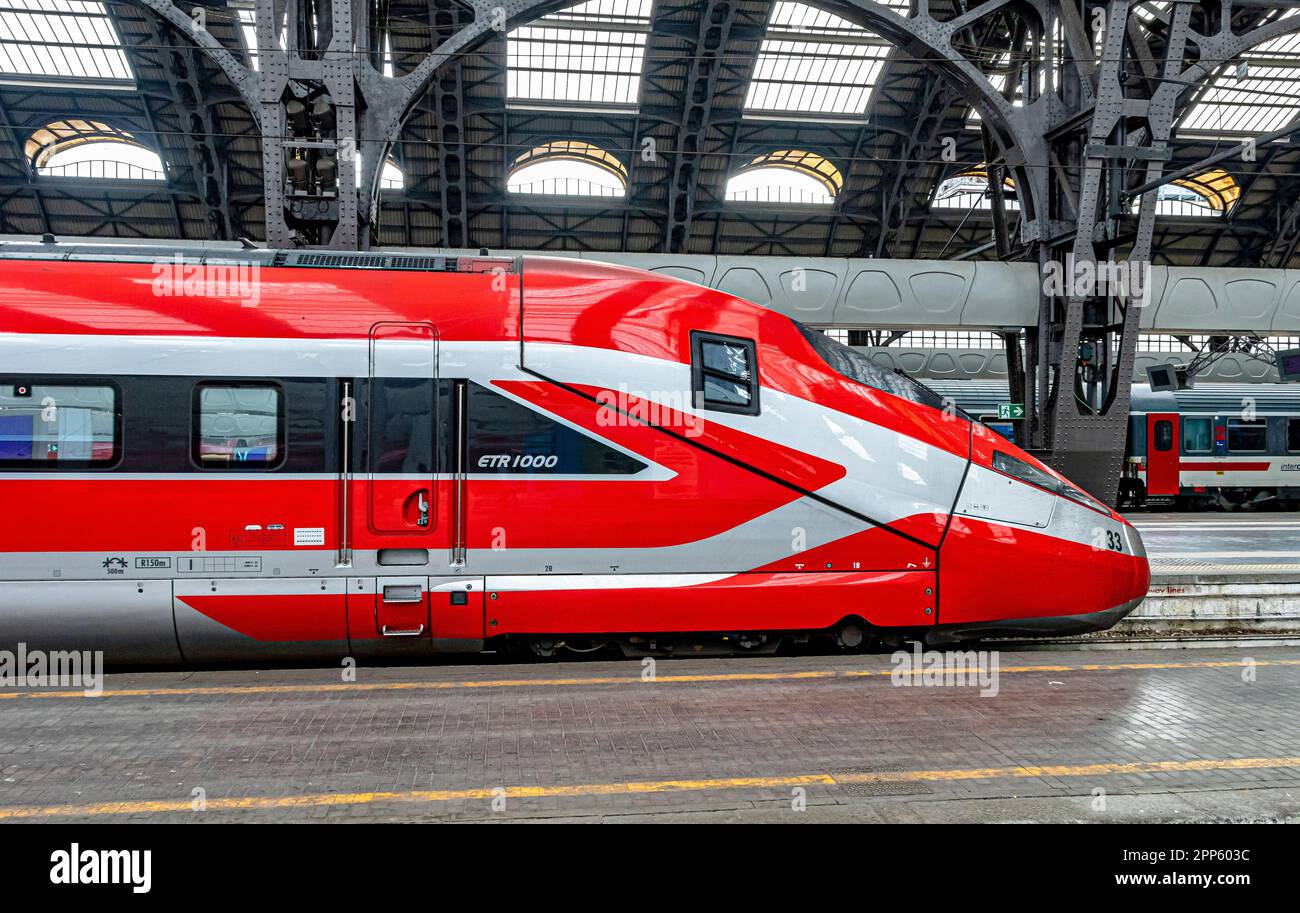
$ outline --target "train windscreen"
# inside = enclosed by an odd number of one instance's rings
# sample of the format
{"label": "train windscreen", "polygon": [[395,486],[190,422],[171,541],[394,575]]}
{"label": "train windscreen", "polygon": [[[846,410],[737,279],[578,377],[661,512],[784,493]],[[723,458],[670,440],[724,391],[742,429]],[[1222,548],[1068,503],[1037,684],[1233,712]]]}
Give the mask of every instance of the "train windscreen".
{"label": "train windscreen", "polygon": [[953,402],[905,374],[887,370],[874,363],[865,355],[798,321],[794,321],[800,332],[822,359],[836,372],[852,380],[910,401],[942,410],[954,411],[963,418],[973,421],[971,417]]}

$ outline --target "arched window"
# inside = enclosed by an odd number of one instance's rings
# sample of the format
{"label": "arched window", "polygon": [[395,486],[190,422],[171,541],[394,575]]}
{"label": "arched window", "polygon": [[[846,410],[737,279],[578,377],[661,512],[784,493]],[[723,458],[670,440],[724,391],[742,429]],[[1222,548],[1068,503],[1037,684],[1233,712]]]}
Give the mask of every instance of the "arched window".
{"label": "arched window", "polygon": [[387,159],[381,169],[381,189],[400,190],[404,188],[404,174],[393,160]]}
{"label": "arched window", "polygon": [[[1176,180],[1157,188],[1156,214],[1161,215],[1190,216],[1223,216],[1240,198],[1241,189],[1231,174],[1220,168],[1198,175]],[[1140,198],[1133,200],[1132,211],[1137,212],[1141,202]]]}
{"label": "arched window", "polygon": [[[990,209],[992,205],[988,182],[987,171],[981,166],[951,177],[941,182],[936,190],[931,207],[967,210],[974,209]],[[1009,210],[1019,210],[1019,202],[1014,198],[1015,190],[1015,183],[1010,177],[1004,177],[1003,183],[1005,207]]]}
{"label": "arched window", "polygon": [[29,162],[39,176],[121,180],[165,180],[164,166],[158,154],[140,144],[132,134],[98,121],[79,119],[68,119],[54,122],[34,132],[25,143],[25,151]]}
{"label": "arched window", "polygon": [[802,150],[779,150],[758,155],[740,168],[728,181],[725,197],[730,201],[741,201],[831,205],[843,186],[843,175],[834,164],[819,154]]}
{"label": "arched window", "polygon": [[580,196],[613,197],[626,196],[627,170],[620,160],[605,150],[586,142],[564,140],[550,142],[534,148],[516,158],[508,178],[507,188],[511,193]]}
{"label": "arched window", "polygon": [[[391,157],[386,159],[381,169],[380,178],[380,190],[404,190],[404,173]],[[357,152],[356,157],[356,166],[355,170],[357,187],[360,187],[363,164],[361,153]]]}

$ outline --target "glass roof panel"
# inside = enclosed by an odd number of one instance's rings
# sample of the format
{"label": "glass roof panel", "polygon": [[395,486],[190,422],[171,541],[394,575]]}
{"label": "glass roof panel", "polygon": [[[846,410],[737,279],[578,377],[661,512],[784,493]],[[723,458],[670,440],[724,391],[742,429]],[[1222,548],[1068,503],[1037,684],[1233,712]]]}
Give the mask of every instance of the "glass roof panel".
{"label": "glass roof panel", "polygon": [[560,103],[565,106],[615,106],[632,107],[637,104],[646,43],[649,32],[652,0],[589,0],[510,31],[507,42],[507,94],[511,101]]}
{"label": "glass roof panel", "polygon": [[[992,205],[987,175],[982,166],[943,180],[937,187],[931,206],[937,208],[969,210],[974,209],[980,210],[991,209]],[[1019,210],[1019,202],[1014,198],[1015,184],[1010,178],[1004,178],[1004,201],[1007,211]]]}
{"label": "glass roof panel", "polygon": [[[1266,42],[1243,55],[1240,61],[1232,62],[1211,77],[1208,86],[1178,125],[1180,134],[1262,134],[1281,128],[1300,115],[1300,34],[1289,34]],[[1285,12],[1284,17],[1294,16],[1300,9]]]}
{"label": "glass roof panel", "polygon": [[[750,113],[782,114],[863,115],[892,45],[876,34],[839,17],[798,2],[782,0],[774,6],[749,85],[744,109]],[[911,0],[885,0],[885,5],[905,15],[910,11]]]}
{"label": "glass roof panel", "polygon": [[0,78],[12,81],[133,83],[134,77],[117,33],[101,0],[0,0]]}
{"label": "glass roof panel", "polygon": [[[241,37],[248,56],[250,68],[255,71],[259,70],[256,24],[256,13],[254,8],[238,8],[237,12]],[[385,46],[384,75],[391,76],[391,50],[388,43],[388,37],[385,33]],[[285,23],[282,19],[278,34],[280,47],[286,50],[286,38]]]}

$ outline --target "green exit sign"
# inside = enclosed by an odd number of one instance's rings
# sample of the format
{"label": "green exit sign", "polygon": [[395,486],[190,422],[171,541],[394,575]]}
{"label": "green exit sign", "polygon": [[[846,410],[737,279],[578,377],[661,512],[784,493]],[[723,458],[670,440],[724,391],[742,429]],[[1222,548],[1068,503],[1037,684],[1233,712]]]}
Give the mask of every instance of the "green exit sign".
{"label": "green exit sign", "polygon": [[1025,413],[1023,403],[1006,403],[998,405],[998,418],[1004,420],[1023,419]]}

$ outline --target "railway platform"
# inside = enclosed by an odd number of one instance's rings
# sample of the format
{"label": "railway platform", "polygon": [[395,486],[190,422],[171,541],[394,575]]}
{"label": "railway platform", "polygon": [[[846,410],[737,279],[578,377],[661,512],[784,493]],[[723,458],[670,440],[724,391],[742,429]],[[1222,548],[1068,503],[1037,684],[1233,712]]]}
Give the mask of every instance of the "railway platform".
{"label": "railway platform", "polygon": [[907,667],[891,654],[635,662],[471,663],[357,670],[355,682],[330,669],[112,675],[98,697],[67,691],[0,691],[0,821],[508,821],[543,819],[621,821],[1079,821],[1083,822],[1300,820],[1300,648],[1247,646],[1227,649],[997,652],[984,656],[981,677],[923,675],[929,654]]}
{"label": "railway platform", "polygon": [[1247,642],[1300,645],[1300,514],[1287,512],[1185,513],[1135,513],[1127,516],[1142,535],[1152,570],[1151,592],[1137,610],[1109,631],[1081,638],[1042,641],[1045,646],[1128,647],[1135,645],[1175,647],[1191,644],[1242,644]]}

